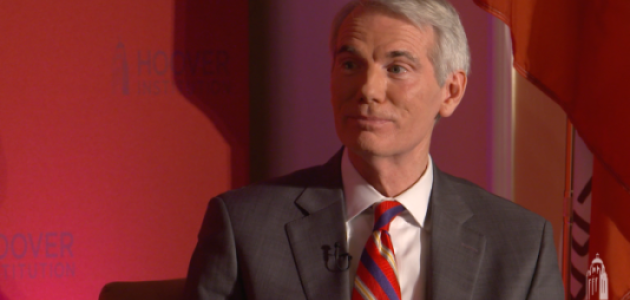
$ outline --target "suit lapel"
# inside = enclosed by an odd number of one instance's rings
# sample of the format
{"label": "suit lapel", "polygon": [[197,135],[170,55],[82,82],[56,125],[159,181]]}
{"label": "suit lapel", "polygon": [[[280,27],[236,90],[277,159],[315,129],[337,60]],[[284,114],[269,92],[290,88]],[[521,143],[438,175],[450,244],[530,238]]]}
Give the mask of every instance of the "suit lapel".
{"label": "suit lapel", "polygon": [[[339,246],[339,253],[347,253],[347,239],[346,235],[344,205],[340,171],[341,151],[323,166],[318,178],[313,179],[313,184],[305,189],[295,202],[306,214],[303,218],[287,223],[285,227],[296,265],[306,297],[310,300],[329,299],[350,299],[349,290],[350,286],[349,281],[348,271],[338,267],[335,257],[335,244]],[[340,259],[339,263],[344,263]]]}
{"label": "suit lapel", "polygon": [[479,267],[485,248],[485,236],[468,228],[466,222],[474,215],[464,200],[462,194],[458,192],[450,178],[434,167],[434,181],[429,211],[428,228],[431,234],[431,250],[428,281],[427,286],[428,299],[472,299],[472,293]]}

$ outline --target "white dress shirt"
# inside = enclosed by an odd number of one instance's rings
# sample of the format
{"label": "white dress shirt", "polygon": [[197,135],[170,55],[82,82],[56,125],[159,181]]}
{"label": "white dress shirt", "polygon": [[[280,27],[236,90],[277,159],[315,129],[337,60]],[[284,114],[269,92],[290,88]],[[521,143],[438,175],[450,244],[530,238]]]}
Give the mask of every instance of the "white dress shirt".
{"label": "white dress shirt", "polygon": [[352,257],[350,272],[350,282],[353,283],[363,249],[368,238],[372,233],[374,219],[373,204],[386,200],[394,200],[399,202],[407,209],[391,221],[389,233],[392,239],[402,295],[402,300],[425,300],[426,270],[427,260],[430,247],[429,234],[424,225],[433,182],[433,174],[431,157],[429,156],[427,168],[419,180],[401,194],[393,198],[383,196],[373,187],[364,180],[351,163],[346,148],[343,155],[341,168],[346,208],[346,223],[349,252]]}

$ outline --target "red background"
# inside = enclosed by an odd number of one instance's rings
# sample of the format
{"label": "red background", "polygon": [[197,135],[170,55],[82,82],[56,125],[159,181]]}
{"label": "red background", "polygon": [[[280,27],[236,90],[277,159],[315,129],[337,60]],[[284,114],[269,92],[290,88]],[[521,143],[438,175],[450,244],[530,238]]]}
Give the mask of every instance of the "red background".
{"label": "red background", "polygon": [[45,1],[25,0],[0,3],[0,184],[0,299],[96,299],[103,284],[113,281],[162,279],[184,277],[207,202],[213,195],[248,182],[248,80],[247,3],[243,1],[121,1]]}

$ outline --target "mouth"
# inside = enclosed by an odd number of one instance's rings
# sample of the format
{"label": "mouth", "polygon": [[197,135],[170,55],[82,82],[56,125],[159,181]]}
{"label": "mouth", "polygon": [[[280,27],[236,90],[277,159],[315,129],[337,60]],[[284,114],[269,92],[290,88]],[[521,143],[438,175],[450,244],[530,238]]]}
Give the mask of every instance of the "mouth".
{"label": "mouth", "polygon": [[346,117],[347,121],[354,123],[365,129],[373,129],[385,126],[393,122],[391,119],[371,116],[355,115],[351,115]]}

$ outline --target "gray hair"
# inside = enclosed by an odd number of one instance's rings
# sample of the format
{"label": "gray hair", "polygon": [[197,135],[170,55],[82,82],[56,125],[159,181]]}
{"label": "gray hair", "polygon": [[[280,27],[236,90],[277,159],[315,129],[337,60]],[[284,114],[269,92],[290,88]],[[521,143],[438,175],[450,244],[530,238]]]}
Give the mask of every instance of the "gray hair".
{"label": "gray hair", "polygon": [[470,55],[466,35],[457,12],[450,3],[445,0],[353,0],[342,8],[334,18],[330,39],[331,53],[334,55],[337,36],[340,26],[347,16],[358,6],[371,7],[384,10],[403,17],[415,24],[421,29],[428,25],[433,28],[436,40],[433,47],[429,52],[429,58],[435,69],[435,76],[440,86],[442,87],[448,75],[458,70],[462,70],[468,75],[470,68]]}

